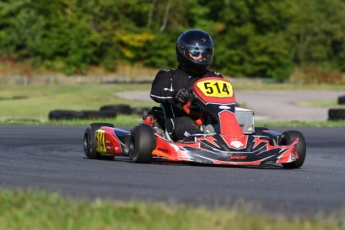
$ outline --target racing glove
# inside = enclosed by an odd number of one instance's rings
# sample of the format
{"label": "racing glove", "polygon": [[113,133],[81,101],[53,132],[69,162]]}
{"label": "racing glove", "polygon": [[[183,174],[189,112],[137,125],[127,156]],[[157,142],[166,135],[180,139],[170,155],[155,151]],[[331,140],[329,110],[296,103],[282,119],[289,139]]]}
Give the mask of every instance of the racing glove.
{"label": "racing glove", "polygon": [[190,96],[189,92],[185,89],[184,88],[174,93],[174,98],[176,102],[184,103],[187,102],[190,97]]}

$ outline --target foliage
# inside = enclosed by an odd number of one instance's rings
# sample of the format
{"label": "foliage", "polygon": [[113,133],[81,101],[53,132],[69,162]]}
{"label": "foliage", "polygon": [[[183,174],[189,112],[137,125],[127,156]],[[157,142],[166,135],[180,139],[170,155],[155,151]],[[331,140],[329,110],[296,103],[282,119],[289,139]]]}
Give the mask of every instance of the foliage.
{"label": "foliage", "polygon": [[172,68],[176,67],[175,43],[178,36],[185,30],[196,28],[206,31],[215,39],[215,56],[212,68],[226,75],[235,76],[264,77],[272,78],[282,81],[288,78],[296,66],[302,68],[311,66],[332,71],[345,71],[345,13],[345,2],[341,0],[321,1],[297,0],[285,1],[245,0],[236,1],[224,0],[209,1],[205,0],[152,0],[148,1],[136,0],[91,0],[87,1],[77,0],[1,0],[0,5],[0,58],[28,63],[33,66],[45,66],[53,70],[63,71],[68,74],[83,74],[89,66],[102,66],[110,71],[114,71],[118,63],[123,63],[158,68]]}
{"label": "foliage", "polygon": [[315,84],[319,83],[336,84],[343,83],[344,81],[342,78],[341,73],[338,71],[326,70],[319,67],[309,66],[305,68],[304,67],[303,73],[305,74],[301,74],[299,77],[300,82],[304,84]]}

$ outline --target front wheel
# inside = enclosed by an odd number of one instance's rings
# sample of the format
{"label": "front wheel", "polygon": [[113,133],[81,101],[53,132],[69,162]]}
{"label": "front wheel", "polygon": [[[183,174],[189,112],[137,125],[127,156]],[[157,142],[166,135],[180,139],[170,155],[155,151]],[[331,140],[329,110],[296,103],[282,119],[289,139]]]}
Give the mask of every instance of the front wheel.
{"label": "front wheel", "polygon": [[295,161],[290,163],[282,163],[283,167],[291,169],[300,168],[303,164],[305,160],[306,154],[306,145],[305,141],[304,136],[301,132],[293,130],[291,130],[283,133],[282,138],[282,142],[280,142],[284,145],[286,145],[290,144],[297,136],[299,139],[297,145],[297,153],[299,158]]}
{"label": "front wheel", "polygon": [[110,127],[114,127],[114,125],[113,124],[105,123],[93,123],[89,125],[85,131],[84,138],[84,143],[83,141],[84,148],[84,152],[86,156],[90,159],[100,159],[111,160],[115,157],[113,156],[103,156],[99,153],[96,150],[96,132],[100,127],[105,126]]}
{"label": "front wheel", "polygon": [[156,141],[154,133],[154,129],[150,126],[146,125],[140,125],[135,127],[132,131],[132,135],[130,143],[130,147],[129,154],[132,160],[136,163],[150,163],[152,159],[152,151],[155,149],[156,145]]}

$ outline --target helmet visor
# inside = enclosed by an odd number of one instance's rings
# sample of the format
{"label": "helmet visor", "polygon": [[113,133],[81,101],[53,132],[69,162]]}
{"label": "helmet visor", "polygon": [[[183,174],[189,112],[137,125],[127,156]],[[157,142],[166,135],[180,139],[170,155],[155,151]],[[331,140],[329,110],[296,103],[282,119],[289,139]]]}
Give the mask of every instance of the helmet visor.
{"label": "helmet visor", "polygon": [[213,52],[213,48],[203,46],[187,45],[186,47],[186,51],[185,55],[194,62],[210,63],[212,62]]}

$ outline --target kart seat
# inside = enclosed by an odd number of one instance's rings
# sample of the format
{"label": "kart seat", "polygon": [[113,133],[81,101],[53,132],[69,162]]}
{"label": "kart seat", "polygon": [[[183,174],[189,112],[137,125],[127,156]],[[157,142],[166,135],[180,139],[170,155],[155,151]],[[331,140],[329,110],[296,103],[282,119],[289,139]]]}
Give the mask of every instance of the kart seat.
{"label": "kart seat", "polygon": [[154,119],[156,119],[159,126],[162,130],[165,130],[165,116],[162,108],[157,106],[153,106],[155,107],[152,107],[149,113],[153,116]]}
{"label": "kart seat", "polygon": [[[164,107],[161,103],[160,105],[161,111],[163,114],[164,121],[163,119],[164,125],[164,130],[163,128],[165,135],[165,136],[167,139],[172,141],[172,139],[170,135],[166,129],[165,128],[165,123],[166,115]],[[200,125],[200,129],[202,132],[210,134],[211,133],[215,133],[215,130],[213,126],[211,125],[203,126],[205,125]],[[163,127],[162,125],[161,127]]]}
{"label": "kart seat", "polygon": [[164,122],[164,130],[163,128],[165,135],[165,136],[167,139],[172,141],[172,139],[170,135],[166,129],[165,130],[165,125],[166,113],[163,105],[161,104],[160,103],[160,107],[163,114]]}
{"label": "kart seat", "polygon": [[169,140],[171,140],[171,139],[170,135],[166,132],[165,127],[165,114],[164,107],[160,106],[161,107],[155,106],[148,111],[145,111],[143,114],[143,120],[147,120],[145,119],[150,116],[151,117],[157,121],[153,123],[152,126],[156,131],[158,133],[163,136]]}

